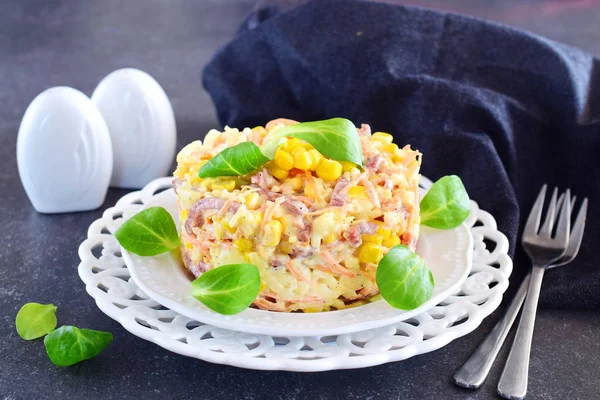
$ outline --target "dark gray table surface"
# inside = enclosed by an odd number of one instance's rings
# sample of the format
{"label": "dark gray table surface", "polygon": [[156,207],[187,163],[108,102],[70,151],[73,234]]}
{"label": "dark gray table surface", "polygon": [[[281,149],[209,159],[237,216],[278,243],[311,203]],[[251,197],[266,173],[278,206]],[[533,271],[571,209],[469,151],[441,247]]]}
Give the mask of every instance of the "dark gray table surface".
{"label": "dark gray table surface", "polygon": [[[254,0],[62,1],[2,0],[0,6],[0,214],[2,222],[0,260],[0,305],[3,322],[0,327],[0,399],[42,399],[46,398],[177,399],[199,398],[222,399],[302,399],[306,398],[375,399],[483,399],[494,398],[501,365],[495,365],[488,383],[477,392],[454,387],[451,376],[499,318],[500,310],[489,316],[477,330],[437,351],[400,362],[365,369],[308,374],[253,371],[218,365],[176,355],[130,334],[96,307],[77,275],[77,246],[84,240],[89,224],[126,192],[111,189],[102,208],[93,212],[59,215],[39,215],[32,208],[18,179],[15,155],[16,137],[21,117],[30,101],[45,88],[61,85],[73,86],[90,95],[99,80],[114,69],[129,66],[146,70],[160,82],[172,101],[178,125],[178,149],[216,125],[214,110],[200,83],[200,70],[217,48],[231,38],[243,17],[256,6]],[[542,310],[538,315],[530,368],[530,399],[595,399],[600,397],[600,312]],[[564,1],[452,1],[411,1],[407,3],[466,13],[523,27],[599,54],[600,50],[600,2],[590,0]],[[40,341],[23,342],[14,331],[14,317],[23,303],[34,301],[58,305],[60,323],[114,332],[115,342],[97,358],[66,369],[52,366]],[[297,2],[280,1],[285,7]],[[506,358],[506,348],[500,358]]]}

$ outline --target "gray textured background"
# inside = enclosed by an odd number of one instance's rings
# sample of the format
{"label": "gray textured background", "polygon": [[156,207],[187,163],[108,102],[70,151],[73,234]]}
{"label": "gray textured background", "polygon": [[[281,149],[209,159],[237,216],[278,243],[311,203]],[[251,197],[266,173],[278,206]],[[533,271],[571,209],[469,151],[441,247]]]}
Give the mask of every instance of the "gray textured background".
{"label": "gray textured background", "polygon": [[[502,365],[495,366],[488,383],[478,391],[469,391],[453,386],[451,376],[499,317],[499,311],[487,318],[479,329],[435,352],[402,362],[364,369],[310,374],[251,371],[211,364],[174,354],[132,335],[97,309],[76,274],[78,244],[85,239],[87,226],[126,192],[110,190],[103,208],[93,212],[51,216],[37,214],[30,205],[18,179],[15,156],[16,133],[25,108],[38,93],[52,86],[69,85],[90,94],[103,76],[120,67],[137,67],[153,75],[169,95],[177,118],[179,148],[217,124],[213,108],[200,83],[201,69],[218,47],[232,38],[239,23],[256,5],[255,0],[50,1],[0,0],[0,217],[2,222],[0,260],[0,308],[4,323],[0,325],[0,399],[88,398],[149,399],[176,398],[238,399],[371,398],[482,399],[495,398],[495,387]],[[597,399],[600,387],[600,312],[546,311],[539,312],[530,368],[530,399]],[[529,1],[503,0],[397,1],[392,2],[425,6],[478,16],[525,28],[600,55],[600,0]],[[115,342],[97,358],[69,368],[57,368],[49,362],[40,341],[24,342],[15,334],[14,317],[21,305],[30,301],[57,304],[60,323],[114,332]],[[301,1],[281,0],[275,2],[286,8]]]}

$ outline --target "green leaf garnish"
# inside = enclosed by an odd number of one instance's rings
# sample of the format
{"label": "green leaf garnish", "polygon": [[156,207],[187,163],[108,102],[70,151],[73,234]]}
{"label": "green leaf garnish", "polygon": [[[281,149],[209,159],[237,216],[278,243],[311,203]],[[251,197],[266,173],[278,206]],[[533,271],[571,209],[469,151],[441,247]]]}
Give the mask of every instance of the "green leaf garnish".
{"label": "green leaf garnish", "polygon": [[198,174],[202,178],[211,178],[225,176],[242,176],[257,170],[270,160],[261,152],[259,147],[254,142],[243,142],[223,150],[201,167]]}
{"label": "green leaf garnish", "polygon": [[457,227],[468,217],[470,210],[469,197],[461,180],[457,175],[449,175],[441,178],[433,184],[420,203],[420,214],[421,224],[427,226],[438,229],[451,229]]}
{"label": "green leaf garnish", "polygon": [[305,141],[309,143],[323,155],[337,161],[349,161],[363,167],[363,158],[361,142],[355,126],[351,121],[343,118],[333,118],[333,119],[295,124],[282,127],[275,130],[265,138],[265,144],[261,147],[262,153],[272,160],[277,148],[285,137],[294,137]]}
{"label": "green leaf garnish", "polygon": [[260,289],[260,275],[256,266],[251,264],[228,264],[208,271],[192,282],[192,296],[199,300],[209,308],[214,311],[221,314],[228,315],[236,314],[246,309],[254,301],[258,294]]}
{"label": "green leaf garnish", "polygon": [[44,337],[44,343],[48,356],[53,364],[60,366],[68,366],[92,358],[101,352],[113,340],[113,335],[108,332],[99,331],[88,329],[82,329],[72,326],[62,326]]}
{"label": "green leaf garnish", "polygon": [[363,167],[363,158],[361,142],[355,127],[351,121],[341,118],[334,118],[327,120],[301,123],[277,128],[266,137],[261,149],[252,142],[244,142],[223,150],[200,168],[198,175],[202,178],[211,178],[223,176],[242,176],[257,170],[273,158],[277,149],[282,143],[286,137],[295,137],[309,143],[322,154],[332,159],[340,161],[349,161]]}
{"label": "green leaf garnish", "polygon": [[29,340],[39,338],[53,331],[57,325],[56,311],[57,307],[51,304],[27,303],[18,311],[15,322],[17,332],[22,339]]}
{"label": "green leaf garnish", "polygon": [[411,310],[418,307],[431,298],[434,288],[434,279],[432,273],[421,258],[404,245],[397,245],[390,249],[386,255],[380,260],[376,273],[376,282],[383,298],[393,307],[406,310]]}
{"label": "green leaf garnish", "polygon": [[121,246],[127,250],[138,255],[145,256],[154,256],[178,248],[180,244],[179,235],[174,220],[168,211],[161,207],[151,207],[136,214],[123,223],[123,224],[114,234]]}

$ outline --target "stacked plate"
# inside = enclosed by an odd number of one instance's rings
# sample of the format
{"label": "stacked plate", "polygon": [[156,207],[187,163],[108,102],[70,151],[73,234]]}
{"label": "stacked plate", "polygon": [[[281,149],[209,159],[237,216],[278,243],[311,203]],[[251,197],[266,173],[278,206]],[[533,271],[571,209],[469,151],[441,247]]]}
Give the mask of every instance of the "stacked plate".
{"label": "stacked plate", "polygon": [[[442,347],[451,341],[472,331],[500,304],[512,268],[507,239],[497,228],[494,218],[471,201],[471,215],[465,223],[454,230],[442,231],[422,227],[417,250],[434,274],[436,284],[433,297],[419,308],[409,311],[394,309],[382,300],[350,309],[318,313],[280,313],[253,309],[231,316],[219,315],[190,296],[191,282],[181,267],[179,260],[168,254],[152,257],[140,257],[122,250],[113,235],[123,221],[142,209],[153,206],[165,207],[178,222],[175,197],[171,187],[171,178],[161,178],[150,183],[143,190],[126,195],[89,227],[87,239],[79,247],[81,262],[78,270],[87,290],[102,311],[120,323],[131,333],[177,353],[217,363],[255,369],[303,371],[316,371],[363,367],[401,360]],[[425,191],[432,183],[423,177],[422,184]]]}

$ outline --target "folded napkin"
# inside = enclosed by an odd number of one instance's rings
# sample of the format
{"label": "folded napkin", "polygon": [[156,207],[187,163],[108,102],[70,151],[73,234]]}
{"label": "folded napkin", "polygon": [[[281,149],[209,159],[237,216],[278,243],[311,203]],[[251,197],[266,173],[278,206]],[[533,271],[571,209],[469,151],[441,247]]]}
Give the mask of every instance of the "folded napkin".
{"label": "folded napkin", "polygon": [[600,161],[600,61],[592,55],[545,38],[499,25],[461,16],[401,6],[353,1],[318,0],[300,6],[284,14],[278,14],[272,9],[260,10],[247,19],[236,38],[219,51],[205,69],[203,77],[205,87],[212,97],[222,124],[237,127],[256,126],[279,116],[303,121],[345,116],[356,124],[367,123],[375,130],[393,133],[398,144],[410,144],[424,154],[422,173],[433,180],[448,174],[458,174],[462,179],[471,197],[495,216],[500,230],[508,236],[515,263],[509,291],[509,296],[530,267],[519,242],[521,229],[542,184],[570,189],[580,198],[587,196],[590,200],[586,232],[579,256],[573,263],[546,274],[541,297],[541,306],[560,308],[600,308],[600,266],[594,252],[600,248]]}

